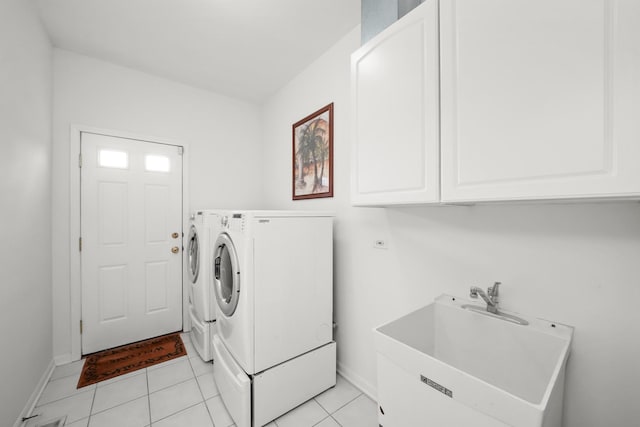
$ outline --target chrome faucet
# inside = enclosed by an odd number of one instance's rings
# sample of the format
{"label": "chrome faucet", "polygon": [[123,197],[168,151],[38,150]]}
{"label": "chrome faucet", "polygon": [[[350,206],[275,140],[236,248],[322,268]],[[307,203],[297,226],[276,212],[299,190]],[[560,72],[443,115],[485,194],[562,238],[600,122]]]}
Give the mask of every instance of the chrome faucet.
{"label": "chrome faucet", "polygon": [[499,294],[499,287],[501,284],[501,282],[495,282],[493,286],[487,288],[486,294],[481,288],[473,286],[470,289],[470,297],[474,299],[478,299],[478,295],[485,301],[487,305],[486,310],[491,313],[498,314]]}

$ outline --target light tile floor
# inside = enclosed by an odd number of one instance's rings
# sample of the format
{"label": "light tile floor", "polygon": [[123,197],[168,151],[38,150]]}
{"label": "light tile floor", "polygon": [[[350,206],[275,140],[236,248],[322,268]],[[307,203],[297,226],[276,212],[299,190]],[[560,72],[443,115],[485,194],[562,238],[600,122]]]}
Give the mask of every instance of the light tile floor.
{"label": "light tile floor", "polygon": [[[203,362],[192,347],[188,334],[182,334],[188,356],[173,360],[77,390],[76,386],[84,360],[56,367],[33,412],[39,416],[27,422],[26,427],[33,427],[61,416],[67,416],[65,426],[74,427],[230,427],[234,424],[224,406],[213,378],[212,364]],[[308,401],[270,423],[267,427],[377,427],[377,404],[339,375],[336,386]]]}

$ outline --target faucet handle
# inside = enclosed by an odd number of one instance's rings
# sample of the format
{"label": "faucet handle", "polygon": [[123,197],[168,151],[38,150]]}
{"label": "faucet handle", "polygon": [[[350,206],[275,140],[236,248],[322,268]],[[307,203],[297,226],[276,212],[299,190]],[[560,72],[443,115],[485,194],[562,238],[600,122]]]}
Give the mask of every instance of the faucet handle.
{"label": "faucet handle", "polygon": [[475,286],[471,286],[470,291],[470,295],[469,293],[470,298],[475,299],[479,298],[478,297],[478,290],[479,288]]}
{"label": "faucet handle", "polygon": [[499,287],[501,284],[501,282],[494,282],[494,285],[490,287],[487,288],[487,293],[488,295],[493,297],[497,297],[499,293]]}
{"label": "faucet handle", "polygon": [[503,283],[501,282],[495,282],[494,281],[493,286],[489,286],[487,289],[487,293],[490,295],[498,295],[498,292],[500,292],[500,285]]}

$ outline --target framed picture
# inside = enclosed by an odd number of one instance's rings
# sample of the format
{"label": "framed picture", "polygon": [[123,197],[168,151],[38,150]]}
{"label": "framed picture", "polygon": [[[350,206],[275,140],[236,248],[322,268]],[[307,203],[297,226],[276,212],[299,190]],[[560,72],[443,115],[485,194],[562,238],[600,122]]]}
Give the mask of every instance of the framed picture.
{"label": "framed picture", "polygon": [[333,197],[333,102],[297,122],[292,127],[293,140],[292,159],[292,190],[293,200],[329,197]]}

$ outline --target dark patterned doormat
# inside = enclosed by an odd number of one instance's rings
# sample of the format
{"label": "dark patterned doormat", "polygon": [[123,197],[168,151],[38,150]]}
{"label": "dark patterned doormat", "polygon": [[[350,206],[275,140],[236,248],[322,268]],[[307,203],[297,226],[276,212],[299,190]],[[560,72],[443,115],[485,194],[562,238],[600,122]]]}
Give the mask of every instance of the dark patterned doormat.
{"label": "dark patterned doormat", "polygon": [[78,382],[77,389],[138,370],[164,362],[187,354],[179,333],[175,333],[91,354],[87,356]]}

